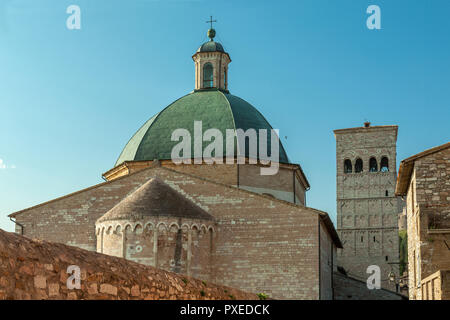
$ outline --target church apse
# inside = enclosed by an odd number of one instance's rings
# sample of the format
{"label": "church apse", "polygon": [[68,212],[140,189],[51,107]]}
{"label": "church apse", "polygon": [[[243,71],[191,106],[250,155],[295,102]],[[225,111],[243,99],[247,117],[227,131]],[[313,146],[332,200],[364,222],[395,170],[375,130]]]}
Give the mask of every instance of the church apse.
{"label": "church apse", "polygon": [[129,260],[173,272],[180,273],[209,280],[215,220],[209,214],[174,190],[159,179],[153,178],[123,200],[97,221],[97,252],[125,258]]}
{"label": "church apse", "polygon": [[214,227],[206,221],[183,221],[181,227],[177,224],[181,221],[164,221],[147,222],[144,229],[141,222],[132,224],[127,221],[115,222],[109,222],[97,225],[97,235],[98,243],[97,252],[119,257],[146,265],[152,266],[169,271],[210,281],[210,275],[214,237]]}

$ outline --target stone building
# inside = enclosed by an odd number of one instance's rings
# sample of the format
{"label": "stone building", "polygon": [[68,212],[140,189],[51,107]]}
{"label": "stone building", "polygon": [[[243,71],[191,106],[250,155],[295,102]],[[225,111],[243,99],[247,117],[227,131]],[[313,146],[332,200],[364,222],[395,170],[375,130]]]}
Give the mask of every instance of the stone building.
{"label": "stone building", "polygon": [[396,195],[401,196],[406,200],[408,249],[409,299],[450,299],[450,142],[427,150],[403,160],[400,164],[397,181]]}
{"label": "stone building", "polygon": [[[297,299],[333,299],[333,272],[336,268],[336,250],[342,246],[332,222],[326,213],[306,206],[306,192],[310,186],[301,166],[290,162],[282,145],[279,145],[279,171],[274,175],[261,175],[261,169],[268,167],[260,153],[255,160],[248,148],[235,144],[229,149],[225,139],[227,130],[256,130],[257,150],[261,149],[260,128],[269,131],[273,128],[255,107],[228,91],[228,64],[232,61],[222,46],[213,40],[215,31],[209,30],[210,41],[202,44],[193,57],[195,64],[195,90],[171,104],[145,122],[125,146],[114,167],[103,174],[106,182],[12,214],[11,218],[16,219],[16,231],[28,237],[53,241],[132,260],[136,262],[195,277],[210,282],[233,287],[252,293],[262,292],[274,298]],[[202,121],[202,130],[217,129],[223,134],[223,156],[232,157],[232,163],[215,161],[218,157],[199,159],[196,153],[197,144],[191,143],[192,155],[183,157],[183,163],[176,165],[171,159],[171,152],[178,142],[172,140],[173,131],[181,128],[187,130],[195,140],[195,121]],[[270,151],[272,138],[267,137],[267,144]],[[210,143],[203,141],[203,151]]]}
{"label": "stone building", "polygon": [[366,273],[368,265],[378,265],[381,270],[381,284],[383,288],[395,289],[393,285],[389,283],[388,275],[392,272],[398,276],[399,251],[398,230],[398,216],[401,206],[395,195],[396,175],[396,156],[397,126],[372,126],[368,122],[362,127],[335,130],[336,145],[337,187],[337,229],[344,248],[338,251],[337,264],[343,267],[349,275],[358,279],[365,280],[370,276]]}

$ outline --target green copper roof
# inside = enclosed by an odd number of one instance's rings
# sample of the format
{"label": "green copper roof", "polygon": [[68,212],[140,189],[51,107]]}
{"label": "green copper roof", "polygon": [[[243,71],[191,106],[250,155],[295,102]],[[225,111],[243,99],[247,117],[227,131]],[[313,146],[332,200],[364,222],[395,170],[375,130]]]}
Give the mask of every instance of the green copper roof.
{"label": "green copper roof", "polygon": [[223,47],[220,43],[213,41],[208,41],[201,45],[197,51],[198,52],[225,52]]}
{"label": "green copper roof", "polygon": [[[224,157],[226,153],[226,129],[241,129],[245,131],[251,128],[255,129],[259,136],[259,129],[268,129],[268,147],[270,151],[270,125],[265,119],[252,105],[240,98],[216,89],[193,92],[177,100],[147,121],[134,135],[126,145],[116,162],[116,166],[125,161],[164,159],[171,159],[171,151],[180,141],[171,141],[172,132],[179,128],[187,129],[190,133],[192,142],[191,152],[194,157],[194,121],[202,121],[202,128],[203,134],[207,129],[214,128],[219,129],[223,135]],[[279,155],[279,161],[285,163],[289,162],[283,147],[280,142]],[[203,150],[212,142],[206,141],[203,144]],[[248,147],[245,154],[248,158]]]}

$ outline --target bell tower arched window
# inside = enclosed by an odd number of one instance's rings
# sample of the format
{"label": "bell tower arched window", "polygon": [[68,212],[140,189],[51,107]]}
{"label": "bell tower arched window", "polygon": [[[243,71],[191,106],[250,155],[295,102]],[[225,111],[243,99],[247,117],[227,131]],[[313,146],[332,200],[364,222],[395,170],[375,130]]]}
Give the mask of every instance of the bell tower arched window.
{"label": "bell tower arched window", "polygon": [[368,170],[371,172],[377,172],[378,170],[378,166],[377,161],[373,156],[371,159],[370,157],[369,165],[370,169]]}
{"label": "bell tower arched window", "polygon": [[351,160],[347,159],[344,162],[344,173],[352,173],[352,165]]}
{"label": "bell tower arched window", "polygon": [[206,88],[212,88],[214,84],[213,77],[213,68],[212,64],[208,62],[203,67],[203,87]]}
{"label": "bell tower arched window", "polygon": [[380,171],[383,172],[387,172],[389,171],[389,167],[388,158],[386,157],[382,157],[380,165]]}
{"label": "bell tower arched window", "polygon": [[359,173],[363,171],[363,163],[362,159],[358,158],[355,163],[355,173]]}

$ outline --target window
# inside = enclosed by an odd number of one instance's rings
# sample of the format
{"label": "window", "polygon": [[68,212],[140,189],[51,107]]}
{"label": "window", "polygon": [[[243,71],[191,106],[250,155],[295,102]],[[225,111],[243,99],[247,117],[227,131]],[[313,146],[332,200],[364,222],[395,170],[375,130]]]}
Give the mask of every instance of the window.
{"label": "window", "polygon": [[224,88],[227,84],[227,71],[225,67],[224,70]]}
{"label": "window", "polygon": [[[418,285],[417,284],[417,280],[416,267],[416,263],[415,261],[413,262],[414,268],[414,272],[413,276],[414,280],[414,286]],[[413,255],[415,260],[416,255],[416,251],[414,250]]]}
{"label": "window", "polygon": [[347,159],[344,162],[344,173],[352,173],[352,165],[351,160]]}
{"label": "window", "polygon": [[421,285],[421,265],[420,256],[418,253],[417,258],[417,286],[420,287]]}
{"label": "window", "polygon": [[380,171],[383,172],[388,172],[389,170],[388,158],[387,157],[383,157],[381,160],[380,167]]}
{"label": "window", "polygon": [[355,163],[355,173],[358,173],[363,171],[363,161],[359,158],[358,158]]}
{"label": "window", "polygon": [[388,256],[385,256],[385,260],[388,261]]}
{"label": "window", "polygon": [[377,172],[378,170],[377,160],[373,157],[371,159],[370,157],[369,165],[370,167],[369,171],[372,172]]}
{"label": "window", "polygon": [[203,87],[205,88],[209,88],[213,87],[213,67],[211,63],[206,63],[203,68]]}

